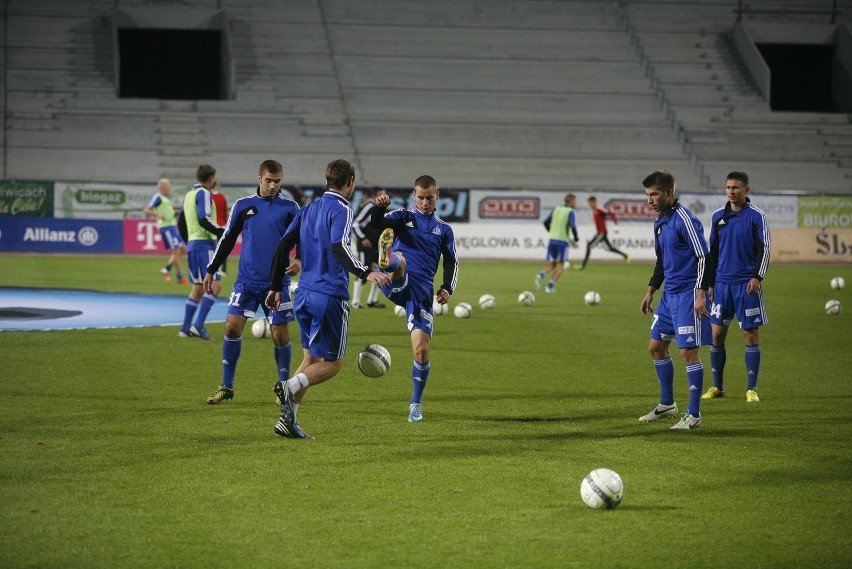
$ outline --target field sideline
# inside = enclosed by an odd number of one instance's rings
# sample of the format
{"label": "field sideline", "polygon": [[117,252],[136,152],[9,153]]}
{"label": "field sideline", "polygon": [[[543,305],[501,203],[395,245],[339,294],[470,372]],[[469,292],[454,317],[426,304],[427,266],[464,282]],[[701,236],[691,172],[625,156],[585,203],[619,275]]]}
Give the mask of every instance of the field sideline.
{"label": "field sideline", "polygon": [[[852,266],[771,265],[764,286],[770,324],[762,330],[761,403],[746,405],[742,336],[734,327],[728,337],[727,398],[702,402],[703,425],[693,432],[671,432],[667,421],[643,425],[636,420],[655,404],[659,389],[646,348],[650,320],[638,312],[652,265],[594,263],[586,271],[568,271],[552,296],[537,290],[534,307],[519,307],[516,294],[531,287],[540,262],[461,262],[459,288],[450,303],[471,302],[472,318],[437,317],[432,352],[432,373],[424,400],[424,424],[406,422],[411,351],[403,320],[388,309],[352,311],[346,364],[339,376],[309,392],[299,412],[300,422],[316,441],[292,441],[274,436],[272,341],[246,337],[237,374],[235,400],[209,407],[204,400],[220,382],[222,324],[207,326],[216,342],[177,338],[177,327],[0,333],[0,451],[0,567],[207,567],[443,567],[721,567],[849,567],[852,563],[852,411],[848,385],[852,361]],[[187,295],[188,288],[161,282],[158,272],[164,257],[0,255],[0,285]],[[626,487],[624,502],[614,511],[591,511],[578,498],[581,477],[597,466],[620,472]],[[353,360],[360,346],[375,342],[385,345],[394,357],[390,374],[377,380],[361,376]],[[687,406],[686,384],[682,360],[674,353],[677,403]],[[832,297],[846,305],[839,316],[826,316],[822,305]],[[495,310],[480,311],[476,300],[485,292],[498,298]],[[601,293],[600,306],[584,306],[583,294],[590,289]],[[831,291],[828,280],[840,274],[848,284],[843,291]],[[711,385],[708,348],[702,348],[706,387]],[[221,295],[230,292],[230,274]]]}

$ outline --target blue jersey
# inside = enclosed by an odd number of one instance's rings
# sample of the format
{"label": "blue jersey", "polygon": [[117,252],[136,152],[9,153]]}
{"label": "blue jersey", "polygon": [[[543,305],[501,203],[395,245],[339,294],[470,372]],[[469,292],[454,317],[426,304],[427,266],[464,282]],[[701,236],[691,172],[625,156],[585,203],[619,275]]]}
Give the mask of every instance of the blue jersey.
{"label": "blue jersey", "polygon": [[384,224],[394,228],[396,240],[391,250],[402,252],[406,261],[406,272],[409,276],[428,283],[433,283],[437,271],[439,259],[443,257],[444,274],[442,287],[452,294],[457,284],[458,266],[454,236],[451,226],[439,218],[434,212],[425,214],[413,207],[411,210],[400,209],[386,214],[384,218]]}
{"label": "blue jersey", "polygon": [[671,210],[660,214],[654,224],[655,248],[657,263],[650,285],[658,289],[665,279],[666,291],[675,292],[698,288],[706,289],[709,285],[709,273],[706,267],[709,250],[704,236],[702,224],[692,212],[675,200]]}
{"label": "blue jersey", "polygon": [[299,243],[302,266],[299,287],[348,300],[349,271],[359,277],[365,276],[370,271],[356,258],[351,249],[351,237],[353,216],[347,199],[333,191],[327,191],[318,199],[299,211],[277,246],[274,254],[271,291],[280,291],[281,287],[276,278],[286,267],[292,245]]}
{"label": "blue jersey", "polygon": [[715,275],[715,281],[727,284],[739,284],[746,283],[752,278],[763,279],[768,267],[770,252],[770,235],[764,212],[750,204],[747,200],[740,212],[733,211],[729,203],[713,213],[711,222],[710,245],[712,271]]}
{"label": "blue jersey", "polygon": [[[271,280],[271,271],[273,255],[277,244],[297,215],[299,210],[298,203],[279,194],[266,200],[257,193],[238,199],[233,205],[222,237],[217,245],[214,257],[207,269],[208,273],[214,274],[231,252],[240,233],[243,237],[237,280],[259,285],[268,285]],[[290,277],[285,275],[282,282],[285,287],[289,285]]]}

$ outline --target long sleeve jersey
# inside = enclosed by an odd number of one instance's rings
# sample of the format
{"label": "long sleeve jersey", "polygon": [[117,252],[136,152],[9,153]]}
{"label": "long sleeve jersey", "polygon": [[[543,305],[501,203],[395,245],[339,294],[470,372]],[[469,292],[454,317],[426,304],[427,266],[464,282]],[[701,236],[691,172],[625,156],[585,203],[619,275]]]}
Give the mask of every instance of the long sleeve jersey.
{"label": "long sleeve jersey", "polygon": [[709,251],[704,235],[702,224],[694,214],[676,200],[670,211],[662,212],[654,224],[656,261],[655,271],[648,285],[658,289],[665,280],[667,291],[674,292],[697,288],[706,289],[710,286],[710,275],[707,269],[707,259]]}
{"label": "long sleeve jersey", "polygon": [[333,191],[327,191],[318,199],[300,210],[277,245],[273,258],[271,291],[283,291],[283,276],[289,261],[289,253],[294,245],[299,244],[302,266],[299,287],[348,300],[349,271],[360,278],[371,271],[359,262],[351,250],[351,239],[353,216],[347,199]]}
{"label": "long sleeve jersey", "polygon": [[[216,248],[214,256],[207,269],[207,273],[214,274],[219,268],[233,249],[241,233],[243,238],[238,271],[238,280],[256,283],[269,283],[271,279],[272,258],[277,244],[297,215],[299,210],[298,203],[279,194],[267,200],[257,193],[238,199],[233,205],[222,236]],[[290,277],[285,275],[282,284],[289,285]]]}
{"label": "long sleeve jersey", "polygon": [[713,282],[722,282],[728,284],[739,284],[747,282],[752,278],[763,279],[768,268],[771,244],[769,230],[764,212],[752,205],[746,197],[746,202],[740,212],[733,211],[729,203],[713,213],[711,220],[710,253],[711,274],[715,276]]}
{"label": "long sleeve jersey", "polygon": [[426,282],[432,283],[437,272],[439,259],[443,258],[443,275],[441,288],[452,294],[456,287],[458,275],[458,260],[456,252],[454,234],[451,226],[439,218],[434,212],[425,214],[414,208],[409,210],[401,209],[385,214],[386,208],[375,207],[373,211],[373,218],[383,227],[393,227],[396,239],[392,249],[402,253],[406,260],[406,271],[410,276]]}

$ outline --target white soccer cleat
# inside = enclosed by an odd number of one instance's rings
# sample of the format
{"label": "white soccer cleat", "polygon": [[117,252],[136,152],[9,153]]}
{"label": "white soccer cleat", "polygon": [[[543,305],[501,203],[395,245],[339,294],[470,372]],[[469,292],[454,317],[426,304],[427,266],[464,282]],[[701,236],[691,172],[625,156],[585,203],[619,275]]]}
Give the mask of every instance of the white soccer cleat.
{"label": "white soccer cleat", "polygon": [[647,414],[640,417],[638,421],[645,422],[655,421],[664,417],[678,414],[678,408],[676,403],[669,405],[664,405],[660,403]]}

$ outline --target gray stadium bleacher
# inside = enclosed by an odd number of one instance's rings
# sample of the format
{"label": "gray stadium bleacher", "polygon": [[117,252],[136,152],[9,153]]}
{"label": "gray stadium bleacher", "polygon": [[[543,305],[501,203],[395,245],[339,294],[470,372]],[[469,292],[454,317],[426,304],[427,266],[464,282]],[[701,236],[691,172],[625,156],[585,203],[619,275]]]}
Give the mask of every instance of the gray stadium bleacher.
{"label": "gray stadium bleacher", "polygon": [[[149,182],[163,175],[188,184],[199,162],[215,164],[225,185],[254,179],[256,164],[269,157],[283,161],[288,183],[322,184],[325,163],[340,156],[355,162],[361,183],[406,186],[420,173],[432,173],[444,187],[625,190],[635,188],[652,169],[667,168],[676,175],[681,189],[717,191],[731,169],[749,170],[760,188],[813,192],[852,193],[852,123],[848,114],[774,113],[749,79],[729,39],[736,2],[702,0],[686,3],[652,1],[454,0],[295,0],[282,3],[271,0],[92,0],[70,3],[59,0],[10,0],[6,3],[4,151],[1,178]],[[234,100],[179,101],[117,98],[114,76],[110,19],[114,9],[155,10],[167,7],[188,10],[222,8],[229,16],[237,92]],[[791,13],[747,18],[796,19],[794,2],[779,3]],[[840,2],[847,24],[852,16],[849,0]]]}

